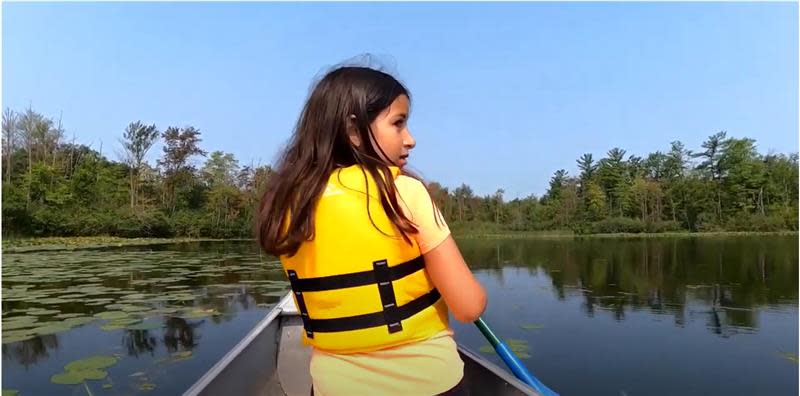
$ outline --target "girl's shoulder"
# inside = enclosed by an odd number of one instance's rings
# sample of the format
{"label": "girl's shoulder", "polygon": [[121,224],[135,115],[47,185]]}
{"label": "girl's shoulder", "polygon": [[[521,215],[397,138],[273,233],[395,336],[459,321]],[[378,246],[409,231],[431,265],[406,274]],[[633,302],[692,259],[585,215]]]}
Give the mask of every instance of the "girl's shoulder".
{"label": "girl's shoulder", "polygon": [[405,199],[413,199],[422,196],[427,198],[429,195],[427,188],[422,181],[406,175],[399,175],[395,180],[395,185],[398,191],[403,197]]}

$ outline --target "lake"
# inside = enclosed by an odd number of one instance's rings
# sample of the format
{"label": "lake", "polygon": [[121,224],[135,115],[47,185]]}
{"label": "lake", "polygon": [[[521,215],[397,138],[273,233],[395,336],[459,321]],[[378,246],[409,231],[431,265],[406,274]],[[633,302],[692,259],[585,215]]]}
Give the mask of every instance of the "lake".
{"label": "lake", "polygon": [[[798,236],[777,236],[617,239],[458,239],[459,247],[489,294],[489,305],[484,317],[501,337],[508,339],[535,375],[561,394],[646,395],[731,395],[746,394],[797,395],[798,389]],[[203,242],[193,243],[66,251],[3,254],[3,302],[2,389],[18,390],[20,395],[179,395],[244,336],[288,289],[279,264],[248,242]],[[498,364],[503,365],[473,325],[452,322],[458,340]]]}

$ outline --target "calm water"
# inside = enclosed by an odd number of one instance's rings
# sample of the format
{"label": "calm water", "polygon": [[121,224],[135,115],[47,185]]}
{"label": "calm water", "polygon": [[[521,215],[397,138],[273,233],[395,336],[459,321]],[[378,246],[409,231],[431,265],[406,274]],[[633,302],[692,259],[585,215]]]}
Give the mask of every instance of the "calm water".
{"label": "calm water", "polygon": [[[798,391],[798,236],[623,240],[459,240],[462,252],[489,293],[489,306],[484,316],[501,336],[516,344],[535,375],[562,394],[623,395],[796,395]],[[19,389],[20,395],[87,394],[86,385],[93,395],[179,395],[254,326],[287,289],[278,264],[260,255],[250,243],[206,243],[97,250],[8,254],[3,255],[3,334],[2,359],[3,389]],[[52,384],[50,377],[63,371],[69,362],[97,355],[116,357],[105,378],[78,385]],[[454,322],[457,340],[502,365],[473,326]]]}

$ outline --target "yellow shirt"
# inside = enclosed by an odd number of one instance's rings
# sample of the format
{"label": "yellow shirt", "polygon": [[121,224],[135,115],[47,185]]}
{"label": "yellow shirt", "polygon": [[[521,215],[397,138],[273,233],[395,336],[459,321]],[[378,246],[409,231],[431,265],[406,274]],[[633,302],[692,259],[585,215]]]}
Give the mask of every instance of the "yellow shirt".
{"label": "yellow shirt", "polygon": [[[452,330],[448,329],[425,340],[366,353],[334,354],[317,349],[313,350],[310,367],[315,396],[362,395],[400,396],[411,395],[434,395],[445,392],[455,386],[463,378],[463,362],[458,354]],[[417,240],[422,255],[436,247],[450,235],[449,229],[433,203],[425,187],[420,181],[401,175],[395,181],[404,214],[417,226],[419,233],[410,235]]]}

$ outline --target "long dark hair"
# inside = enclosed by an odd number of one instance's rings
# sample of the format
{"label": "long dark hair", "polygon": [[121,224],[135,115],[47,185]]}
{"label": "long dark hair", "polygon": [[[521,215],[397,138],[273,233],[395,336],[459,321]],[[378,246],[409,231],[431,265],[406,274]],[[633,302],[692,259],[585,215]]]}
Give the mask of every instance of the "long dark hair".
{"label": "long dark hair", "polygon": [[[293,135],[277,164],[275,172],[260,202],[256,228],[260,245],[265,251],[274,255],[294,255],[302,243],[314,239],[314,214],[316,203],[324,190],[331,174],[337,168],[360,164],[366,181],[368,172],[374,180],[380,202],[386,214],[407,243],[411,243],[408,234],[417,233],[416,227],[402,212],[396,197],[396,188],[389,167],[370,143],[374,139],[370,124],[401,95],[410,96],[409,91],[396,79],[387,73],[367,67],[346,67],[335,68],[325,75],[314,87],[302,111]],[[356,130],[362,143],[357,147],[352,144],[348,134],[348,128]],[[370,198],[366,202],[368,214]],[[403,173],[418,179],[414,174]]]}

